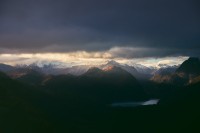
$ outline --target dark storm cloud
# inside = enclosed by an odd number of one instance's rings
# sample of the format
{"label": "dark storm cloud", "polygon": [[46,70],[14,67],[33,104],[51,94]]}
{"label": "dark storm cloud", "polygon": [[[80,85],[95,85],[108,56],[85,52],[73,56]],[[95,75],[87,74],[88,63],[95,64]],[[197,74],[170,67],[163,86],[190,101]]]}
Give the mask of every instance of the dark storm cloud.
{"label": "dark storm cloud", "polygon": [[[116,46],[122,47],[143,48],[147,49],[146,51],[140,51],[144,53],[135,54],[133,52],[126,57],[146,56],[157,56],[180,55],[200,55],[200,10],[199,6],[200,4],[198,0],[0,0],[0,51],[5,53],[12,52],[64,52],[80,50],[93,51],[101,51],[109,49]],[[156,49],[152,51],[147,48]]]}

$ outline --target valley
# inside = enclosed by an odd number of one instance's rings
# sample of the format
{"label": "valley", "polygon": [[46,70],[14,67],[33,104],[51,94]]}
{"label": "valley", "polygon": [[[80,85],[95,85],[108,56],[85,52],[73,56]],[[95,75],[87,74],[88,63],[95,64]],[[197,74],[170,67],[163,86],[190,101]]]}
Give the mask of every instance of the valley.
{"label": "valley", "polygon": [[[133,74],[139,74],[135,68],[130,66],[126,67],[116,63],[111,64],[109,63],[103,66],[89,68],[86,72],[79,76],[70,74],[55,75],[42,73],[39,69],[27,68],[16,68],[9,66],[9,69],[0,69],[4,72],[0,72],[0,90],[1,94],[0,107],[1,124],[0,128],[1,132],[61,132],[93,132],[97,133],[104,132],[161,132],[188,132],[192,129],[199,130],[198,125],[200,106],[199,104],[200,100],[200,83],[198,79],[199,60],[194,60],[189,58],[174,72],[167,74],[162,74],[159,76],[168,76],[167,80],[163,80],[158,82],[156,77],[152,75],[153,78],[135,78]],[[180,69],[184,76],[179,76]],[[194,68],[198,72],[194,73]],[[186,65],[187,71],[184,70]],[[194,82],[190,81],[195,78]],[[159,73],[155,73],[157,76]]]}

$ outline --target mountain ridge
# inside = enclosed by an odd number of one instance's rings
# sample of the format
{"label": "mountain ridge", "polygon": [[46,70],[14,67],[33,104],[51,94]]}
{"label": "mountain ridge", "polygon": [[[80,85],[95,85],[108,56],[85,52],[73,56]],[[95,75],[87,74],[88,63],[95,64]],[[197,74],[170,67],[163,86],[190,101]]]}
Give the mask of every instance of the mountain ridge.
{"label": "mountain ridge", "polygon": [[191,57],[189,58],[182,63],[175,71],[171,73],[159,74],[154,75],[151,79],[153,81],[159,83],[171,83],[175,84],[184,85],[189,84],[194,79],[200,75],[200,62],[199,58],[195,57]]}

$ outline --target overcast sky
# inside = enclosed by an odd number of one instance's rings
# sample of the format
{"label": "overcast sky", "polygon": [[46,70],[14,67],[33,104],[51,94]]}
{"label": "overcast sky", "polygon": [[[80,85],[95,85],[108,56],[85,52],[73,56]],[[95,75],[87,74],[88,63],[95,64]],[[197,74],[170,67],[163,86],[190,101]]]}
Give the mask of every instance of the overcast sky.
{"label": "overcast sky", "polygon": [[95,52],[102,53],[110,53],[112,57],[131,58],[161,57],[176,56],[200,56],[200,0],[0,0],[0,54],[16,54],[27,53],[31,54],[36,53],[67,53],[81,51],[91,53]]}

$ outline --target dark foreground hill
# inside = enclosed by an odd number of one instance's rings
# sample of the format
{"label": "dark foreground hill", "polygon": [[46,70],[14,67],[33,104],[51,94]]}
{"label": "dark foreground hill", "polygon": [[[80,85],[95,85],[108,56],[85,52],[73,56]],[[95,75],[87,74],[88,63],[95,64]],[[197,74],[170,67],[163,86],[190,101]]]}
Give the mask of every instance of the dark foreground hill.
{"label": "dark foreground hill", "polygon": [[49,130],[51,126],[50,127],[49,123],[46,118],[46,114],[43,112],[42,108],[39,108],[39,103],[42,103],[46,96],[40,91],[36,89],[29,86],[23,84],[15,80],[10,79],[8,76],[3,73],[0,72],[0,132],[4,133],[25,132],[37,132],[38,130],[39,129],[44,132]]}
{"label": "dark foreground hill", "polygon": [[190,57],[188,60],[184,61],[181,65],[177,70],[176,72],[178,73],[182,73],[194,75],[200,75],[200,59],[195,57]]}
{"label": "dark foreground hill", "polygon": [[88,103],[91,101],[95,102],[99,104],[110,104],[114,102],[136,101],[141,100],[146,100],[149,98],[148,97],[144,91],[143,88],[135,78],[129,73],[120,68],[116,67],[113,67],[108,70],[102,70],[97,68],[93,68],[89,69],[86,73],[80,76],[65,75],[55,76],[50,77],[49,79],[44,82],[43,87],[50,93],[57,96],[62,97],[65,99],[70,99],[74,101],[76,101]]}

